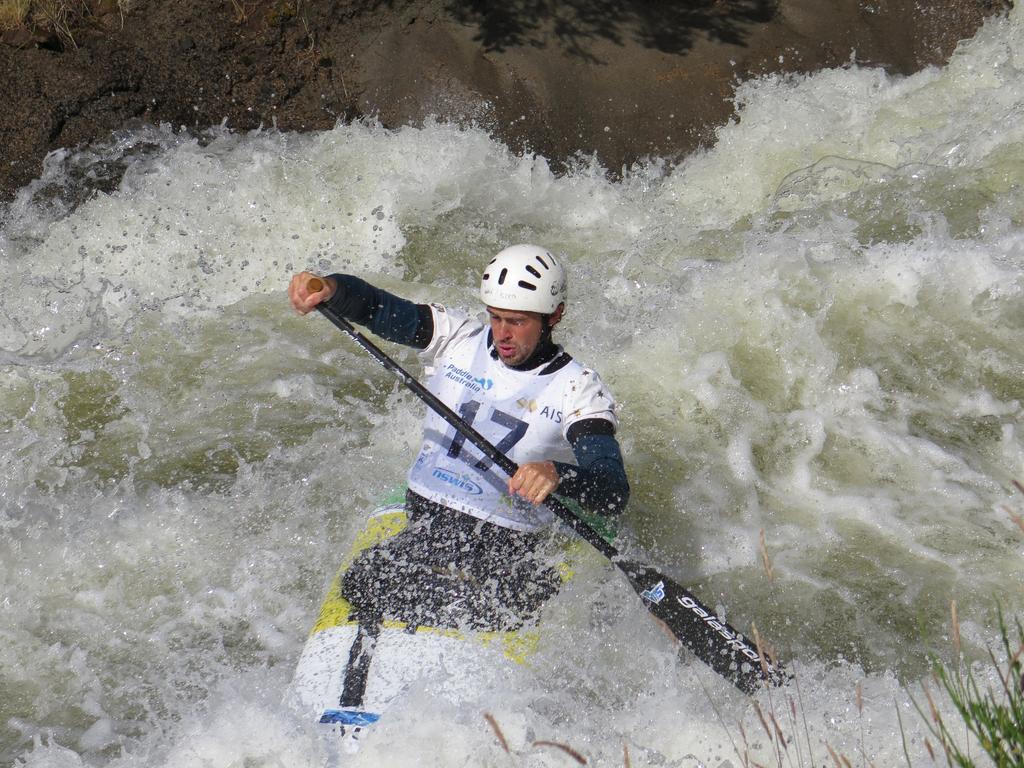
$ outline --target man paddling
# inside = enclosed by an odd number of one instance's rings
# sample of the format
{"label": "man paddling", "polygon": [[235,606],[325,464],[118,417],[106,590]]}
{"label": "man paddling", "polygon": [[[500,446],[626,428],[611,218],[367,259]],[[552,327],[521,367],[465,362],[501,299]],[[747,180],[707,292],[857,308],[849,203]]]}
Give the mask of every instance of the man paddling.
{"label": "man paddling", "polygon": [[552,492],[574,500],[592,513],[614,517],[624,509],[630,493],[616,434],[615,400],[598,375],[572,358],[551,336],[565,310],[567,283],[564,267],[548,250],[534,245],[514,245],[499,252],[484,269],[479,293],[488,313],[487,325],[438,304],[416,304],[372,286],[355,276],[337,274],[317,279],[309,271],[294,275],[289,286],[290,301],[298,313],[307,314],[323,301],[338,314],[388,340],[420,349],[430,375],[428,388],[520,467],[510,478],[431,410],[426,415],[422,447],[408,474],[406,504],[410,525],[400,534],[364,551],[346,572],[342,591],[366,625],[390,619],[428,626],[507,631],[521,626],[558,587],[557,572],[538,557],[542,532],[554,519],[544,502]]}

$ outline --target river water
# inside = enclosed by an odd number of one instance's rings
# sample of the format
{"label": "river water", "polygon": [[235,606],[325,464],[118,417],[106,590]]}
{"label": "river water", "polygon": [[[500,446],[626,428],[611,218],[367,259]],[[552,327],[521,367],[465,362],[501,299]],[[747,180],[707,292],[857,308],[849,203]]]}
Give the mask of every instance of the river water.
{"label": "river water", "polygon": [[[621,544],[669,573],[743,629],[755,625],[797,675],[788,687],[757,698],[792,741],[779,754],[749,701],[669,642],[614,571],[596,557],[549,607],[541,644],[527,668],[494,659],[486,684],[448,698],[437,674],[417,681],[349,766],[570,765],[573,757],[538,740],[567,744],[598,765],[739,765],[744,751],[763,764],[832,765],[829,748],[860,765],[928,765],[925,722],[915,710],[931,652],[951,661],[955,636],[983,682],[994,682],[986,648],[1001,654],[997,615],[1024,612],[1024,499],[1012,482],[1024,478],[1024,12],[1019,8],[962,45],[947,66],[902,79],[854,66],[803,77],[772,77],[739,87],[739,119],[719,130],[715,144],[673,168],[654,159],[614,181],[587,159],[557,176],[542,157],[515,155],[480,129],[440,124],[394,130],[359,123],[312,135],[213,131],[199,138],[165,128],[127,128],[105,145],[50,156],[43,177],[22,191],[0,220],[0,763],[32,766],[306,766],[323,764],[325,746],[282,698],[327,582],[369,509],[402,479],[417,446],[422,406],[321,317],[292,315],[283,288],[296,269],[351,271],[406,296],[475,308],[478,268],[507,242],[537,241],[565,255],[571,269],[570,306],[560,337],[575,355],[601,372],[620,400],[622,440],[634,491]],[[512,755],[505,754],[484,712],[500,726]],[[415,355],[386,347],[417,372]]]}

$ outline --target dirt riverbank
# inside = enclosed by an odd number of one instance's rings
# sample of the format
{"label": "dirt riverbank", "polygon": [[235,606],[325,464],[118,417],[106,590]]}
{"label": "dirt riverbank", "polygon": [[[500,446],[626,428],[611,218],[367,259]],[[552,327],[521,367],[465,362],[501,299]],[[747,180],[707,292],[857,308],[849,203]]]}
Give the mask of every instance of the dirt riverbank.
{"label": "dirt riverbank", "polygon": [[0,59],[0,203],[40,173],[46,152],[108,138],[112,131],[138,120],[194,130],[224,122],[235,131],[274,126],[286,132],[330,128],[337,120],[371,116],[392,127],[430,117],[479,122],[518,151],[529,148],[559,163],[577,153],[595,154],[612,173],[647,155],[676,158],[713,139],[714,129],[730,118],[735,83],[766,72],[806,72],[854,61],[904,74],[947,60],[959,40],[972,36],[986,16],[1006,10],[1003,0],[707,0],[695,2],[613,2],[605,0],[473,2],[454,0],[137,0],[79,0],[78,13],[64,29],[25,25],[4,31]]}

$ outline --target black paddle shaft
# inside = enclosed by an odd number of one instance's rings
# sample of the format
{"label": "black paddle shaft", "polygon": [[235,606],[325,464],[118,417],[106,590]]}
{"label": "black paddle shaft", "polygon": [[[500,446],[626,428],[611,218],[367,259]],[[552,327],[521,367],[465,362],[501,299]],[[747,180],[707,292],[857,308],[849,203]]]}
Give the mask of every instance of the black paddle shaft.
{"label": "black paddle shaft", "polygon": [[[650,566],[624,560],[616,548],[606,541],[592,528],[552,495],[545,500],[545,505],[575,532],[611,561],[627,578],[648,609],[673,635],[699,658],[745,693],[752,694],[765,682],[776,685],[786,681],[786,674],[749,644],[744,637],[683,587]],[[455,413],[448,406],[328,305],[320,303],[316,309],[358,344],[448,423],[511,477],[519,467]]]}

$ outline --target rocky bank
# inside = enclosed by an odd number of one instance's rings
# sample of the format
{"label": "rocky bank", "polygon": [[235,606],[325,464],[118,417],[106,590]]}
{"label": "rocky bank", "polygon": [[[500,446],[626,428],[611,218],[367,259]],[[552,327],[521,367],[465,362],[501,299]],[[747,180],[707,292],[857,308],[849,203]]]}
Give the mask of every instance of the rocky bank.
{"label": "rocky bank", "polygon": [[517,151],[536,151],[558,163],[579,153],[596,156],[613,174],[646,155],[675,159],[712,140],[715,127],[730,119],[736,83],[767,72],[804,72],[856,62],[904,74],[944,62],[960,40],[972,36],[987,16],[1007,10],[1006,0],[691,0],[681,1],[523,0],[489,3],[478,0],[142,0],[79,0],[74,22],[59,30],[22,27],[5,31],[0,46],[0,204],[40,173],[47,152],[107,138],[112,131],[136,121],[167,123],[176,129],[197,130],[222,123],[239,132],[262,127],[290,131],[326,129],[340,119],[371,117],[390,127],[417,123],[430,116],[482,124]]}

